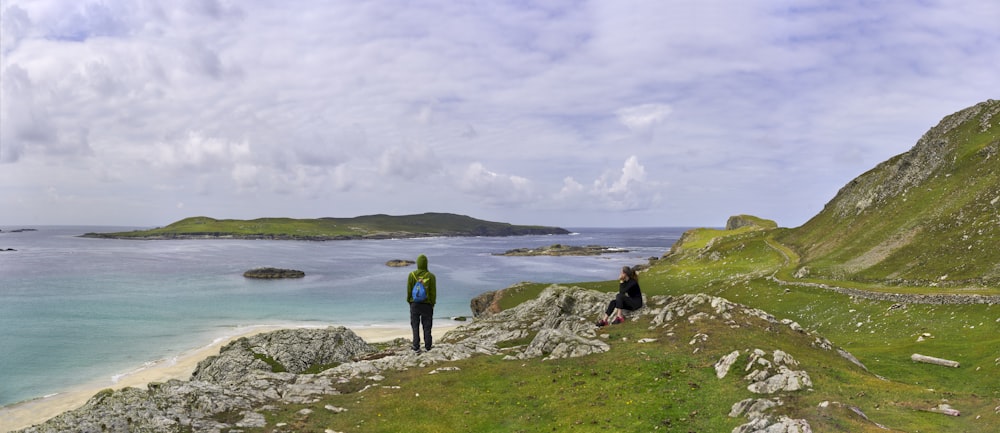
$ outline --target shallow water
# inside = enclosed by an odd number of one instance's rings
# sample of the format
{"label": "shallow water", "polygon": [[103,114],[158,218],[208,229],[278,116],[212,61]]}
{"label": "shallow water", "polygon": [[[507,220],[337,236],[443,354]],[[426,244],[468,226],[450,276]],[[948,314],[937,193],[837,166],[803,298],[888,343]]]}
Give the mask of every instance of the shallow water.
{"label": "shallow water", "polygon": [[[213,240],[135,241],[79,238],[84,232],[109,232],[135,229],[130,227],[42,227],[33,232],[9,233],[18,227],[0,227],[0,249],[17,249],[0,253],[0,395],[0,406],[40,397],[103,377],[108,378],[140,368],[144,364],[172,357],[253,325],[285,324],[290,325],[405,326],[408,321],[405,280],[412,268],[394,268],[384,265],[390,259],[413,259],[425,253],[439,283],[435,320],[448,321],[450,317],[471,315],[468,302],[478,294],[523,281],[563,283],[614,279],[622,265],[645,263],[647,258],[664,254],[683,232],[684,228],[577,228],[572,235],[489,238],[439,238],[318,242]],[[515,248],[544,246],[554,244],[620,246],[630,252],[588,257],[506,257],[492,255]],[[306,278],[291,280],[254,280],[241,277],[244,271],[264,266],[304,270]]]}

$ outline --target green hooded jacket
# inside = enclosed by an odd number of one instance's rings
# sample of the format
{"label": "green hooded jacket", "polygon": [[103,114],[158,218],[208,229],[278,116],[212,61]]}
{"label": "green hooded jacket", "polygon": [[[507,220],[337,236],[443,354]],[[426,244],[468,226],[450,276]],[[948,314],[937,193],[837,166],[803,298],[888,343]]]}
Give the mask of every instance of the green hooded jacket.
{"label": "green hooded jacket", "polygon": [[436,276],[428,270],[428,260],[426,256],[422,254],[417,259],[417,269],[408,275],[406,290],[406,296],[408,304],[414,302],[412,296],[412,289],[418,279],[422,279],[427,293],[427,298],[423,303],[434,305],[436,301]]}

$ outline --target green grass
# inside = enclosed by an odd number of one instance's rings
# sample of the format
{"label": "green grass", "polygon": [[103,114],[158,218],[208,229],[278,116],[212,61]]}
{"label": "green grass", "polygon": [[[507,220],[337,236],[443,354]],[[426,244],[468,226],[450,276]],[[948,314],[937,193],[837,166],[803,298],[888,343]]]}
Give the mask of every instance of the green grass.
{"label": "green grass", "polygon": [[[511,361],[484,355],[448,364],[461,370],[428,374],[439,365],[385,373],[385,381],[352,384],[346,392],[309,405],[283,405],[266,412],[268,427],[254,431],[436,432],[441,431],[506,432],[532,431],[727,432],[746,420],[727,417],[732,403],[752,396],[737,372],[719,381],[711,365],[731,350],[781,349],[795,357],[814,382],[813,390],[780,395],[785,404],[774,413],[807,420],[814,432],[885,432],[852,411],[853,407],[896,432],[996,432],[1000,415],[1000,304],[947,305],[897,304],[854,297],[821,288],[793,284],[804,282],[870,291],[913,293],[1000,293],[1000,222],[997,218],[1000,198],[1000,113],[989,119],[975,118],[950,130],[931,130],[948,146],[939,168],[923,183],[872,203],[864,212],[837,213],[837,209],[849,209],[896,174],[902,155],[886,162],[848,185],[821,213],[798,229],[782,229],[759,218],[740,216],[756,224],[734,230],[696,229],[686,232],[664,257],[639,276],[646,296],[708,293],[796,322],[813,335],[739,316],[736,330],[719,320],[675,321],[672,328],[650,329],[642,322],[606,327],[610,352],[575,359]],[[500,304],[505,310],[537,296],[548,284],[529,283],[507,290]],[[814,347],[820,336],[855,355],[867,368],[868,372],[834,353]],[[913,352],[961,362],[959,369],[912,362]],[[613,280],[576,284],[591,289],[612,293],[618,287]],[[944,402],[963,412],[956,418],[926,411]],[[529,343],[530,337],[500,344],[507,349]],[[690,344],[696,332],[710,335],[704,343]],[[803,279],[793,277],[803,265],[812,271]],[[330,405],[349,409],[337,415],[323,408]],[[639,338],[656,338],[654,343],[638,344]],[[298,412],[305,407],[313,410],[308,416]],[[993,125],[983,132],[978,124]],[[743,371],[739,362],[732,371]]]}
{"label": "green grass", "polygon": [[[631,323],[608,328],[611,352],[576,359],[510,361],[498,356],[483,356],[448,364],[461,370],[428,374],[438,365],[390,373],[366,392],[333,396],[311,405],[287,405],[266,415],[271,426],[283,421],[297,431],[330,429],[357,432],[427,432],[450,431],[492,432],[541,431],[730,431],[747,420],[725,416],[736,401],[756,396],[748,391],[738,372],[718,380],[711,365],[734,347],[743,347],[748,335],[734,332],[719,321],[692,324],[681,320],[675,328],[650,330],[641,325]],[[809,369],[820,371],[829,369],[857,381],[870,376],[821,350],[808,347],[812,339],[784,328],[771,330],[761,327],[746,327],[757,347],[767,350],[787,348]],[[791,404],[783,413],[806,418],[819,418],[817,411],[801,411]],[[819,404],[827,395],[788,395],[782,397]],[[688,341],[696,332],[710,335],[708,342],[693,346]],[[819,373],[814,380],[827,382],[844,380]],[[347,412],[334,414],[324,408],[328,405],[345,408]],[[848,421],[854,431],[865,431],[861,424]],[[637,343],[642,338],[657,338],[654,343]],[[305,417],[298,412],[305,407],[314,411]],[[744,365],[735,365],[733,371],[741,370]]]}
{"label": "green grass", "polygon": [[[753,318],[738,317],[739,330],[717,321],[675,321],[673,328],[650,329],[640,321],[606,328],[610,352],[580,358],[542,361],[538,359],[512,361],[484,355],[448,364],[461,370],[427,374],[441,365],[384,373],[385,381],[350,384],[350,389],[310,405],[282,405],[265,412],[269,427],[252,431],[434,432],[439,431],[507,432],[528,431],[667,431],[728,432],[747,420],[726,416],[734,402],[752,397],[739,373],[744,366],[738,363],[724,380],[715,379],[713,363],[734,349],[784,350],[794,356],[811,376],[814,390],[780,395],[785,404],[775,413],[808,420],[814,432],[884,432],[849,409],[855,406],[873,420],[898,431],[938,431],[993,432],[1000,419],[994,410],[1000,403],[1000,305],[910,305],[893,308],[892,303],[857,299],[820,288],[790,287],[766,278],[790,274],[798,262],[793,250],[773,239],[778,230],[697,230],[686,238],[700,247],[685,246],[639,275],[643,290],[648,296],[708,293],[769,312],[779,319],[789,319],[852,353],[870,369],[868,373],[832,352],[814,347],[816,336],[794,332],[784,325],[770,325]],[[521,284],[503,298],[504,309],[537,296],[548,284]],[[912,352],[961,361],[962,367],[955,369],[910,361]],[[951,417],[925,411],[945,401],[963,412],[961,417]],[[613,280],[575,284],[610,293],[618,287]],[[705,343],[688,344],[695,333],[710,335]],[[527,344],[532,336],[500,345],[507,348]],[[347,412],[335,414],[324,408],[328,405],[346,408]],[[918,336],[929,332],[933,337],[918,343]],[[639,344],[640,338],[656,338],[654,343]],[[818,408],[823,401],[836,402],[825,409]],[[298,413],[304,407],[313,410],[308,416]],[[365,392],[352,392],[370,384]]]}

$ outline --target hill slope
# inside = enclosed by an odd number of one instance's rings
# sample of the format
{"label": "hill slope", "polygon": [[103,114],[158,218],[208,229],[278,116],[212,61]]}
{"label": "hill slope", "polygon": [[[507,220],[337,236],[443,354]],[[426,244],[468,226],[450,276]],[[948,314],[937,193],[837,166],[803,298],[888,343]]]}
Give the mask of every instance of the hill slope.
{"label": "hill slope", "polygon": [[851,181],[817,215],[802,226],[782,233],[777,238],[797,251],[813,276],[828,279],[841,279],[902,285],[932,285],[944,287],[993,286],[1000,284],[1000,218],[1000,101],[989,100],[948,116],[924,135],[911,150],[886,161]]}

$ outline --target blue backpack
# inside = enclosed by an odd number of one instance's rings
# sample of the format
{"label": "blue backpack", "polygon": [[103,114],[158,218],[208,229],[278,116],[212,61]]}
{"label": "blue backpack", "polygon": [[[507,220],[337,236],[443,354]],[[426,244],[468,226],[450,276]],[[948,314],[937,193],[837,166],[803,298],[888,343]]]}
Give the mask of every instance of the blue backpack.
{"label": "blue backpack", "polygon": [[417,279],[417,280],[413,287],[411,292],[411,296],[414,302],[424,302],[427,298],[427,293],[422,279]]}

